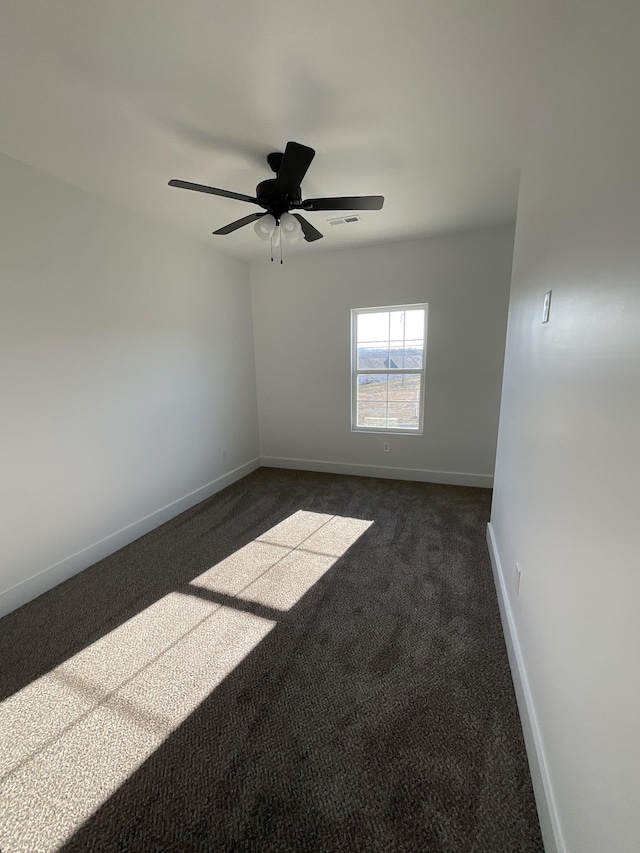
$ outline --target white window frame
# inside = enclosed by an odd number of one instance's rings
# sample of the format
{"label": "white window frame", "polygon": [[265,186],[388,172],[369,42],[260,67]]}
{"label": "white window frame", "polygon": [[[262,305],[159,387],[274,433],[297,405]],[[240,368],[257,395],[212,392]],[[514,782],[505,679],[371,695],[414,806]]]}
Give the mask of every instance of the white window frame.
{"label": "white window frame", "polygon": [[[426,376],[427,335],[428,323],[428,302],[404,305],[380,306],[365,308],[355,308],[351,310],[351,432],[413,435],[423,435],[424,429],[424,407]],[[388,311],[406,311],[409,310],[424,310],[424,327],[423,334],[424,348],[421,368],[375,369],[357,369],[357,319],[359,315],[369,313],[378,313]],[[365,374],[388,375],[400,374],[420,374],[421,380],[419,410],[419,428],[385,427],[357,426],[357,399],[358,377]]]}

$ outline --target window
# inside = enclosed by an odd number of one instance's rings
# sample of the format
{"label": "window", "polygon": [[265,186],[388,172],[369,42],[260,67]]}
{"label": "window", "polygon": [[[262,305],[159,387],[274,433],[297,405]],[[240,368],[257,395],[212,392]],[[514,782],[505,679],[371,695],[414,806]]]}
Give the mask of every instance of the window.
{"label": "window", "polygon": [[424,393],[427,304],[352,309],[352,430],[422,434]]}

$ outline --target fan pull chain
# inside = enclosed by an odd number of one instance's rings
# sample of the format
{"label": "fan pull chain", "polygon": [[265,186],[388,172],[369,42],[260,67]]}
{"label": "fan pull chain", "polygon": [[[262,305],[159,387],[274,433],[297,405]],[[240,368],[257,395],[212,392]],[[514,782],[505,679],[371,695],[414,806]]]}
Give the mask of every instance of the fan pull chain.
{"label": "fan pull chain", "polygon": [[275,261],[274,260],[273,255],[273,233],[272,231],[270,238],[270,246],[271,262]]}
{"label": "fan pull chain", "polygon": [[283,259],[282,255],[283,251],[282,247],[283,239],[283,235],[282,230],[281,228],[280,239],[280,262],[281,266],[283,263]]}

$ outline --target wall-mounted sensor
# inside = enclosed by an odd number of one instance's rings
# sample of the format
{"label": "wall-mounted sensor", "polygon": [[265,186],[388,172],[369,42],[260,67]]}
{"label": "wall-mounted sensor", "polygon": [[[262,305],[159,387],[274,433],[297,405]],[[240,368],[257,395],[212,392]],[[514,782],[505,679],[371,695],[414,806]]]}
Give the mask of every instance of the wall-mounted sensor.
{"label": "wall-mounted sensor", "polygon": [[551,297],[552,291],[550,290],[545,294],[543,306],[543,310],[542,323],[546,323],[549,321],[550,307]]}

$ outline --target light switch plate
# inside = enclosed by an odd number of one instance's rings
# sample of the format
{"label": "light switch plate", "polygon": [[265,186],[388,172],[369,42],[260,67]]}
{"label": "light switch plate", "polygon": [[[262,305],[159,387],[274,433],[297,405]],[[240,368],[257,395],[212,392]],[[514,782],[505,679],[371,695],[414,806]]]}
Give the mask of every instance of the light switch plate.
{"label": "light switch plate", "polygon": [[542,323],[546,323],[549,321],[550,307],[551,297],[552,291],[550,290],[545,293],[543,308],[543,312]]}

